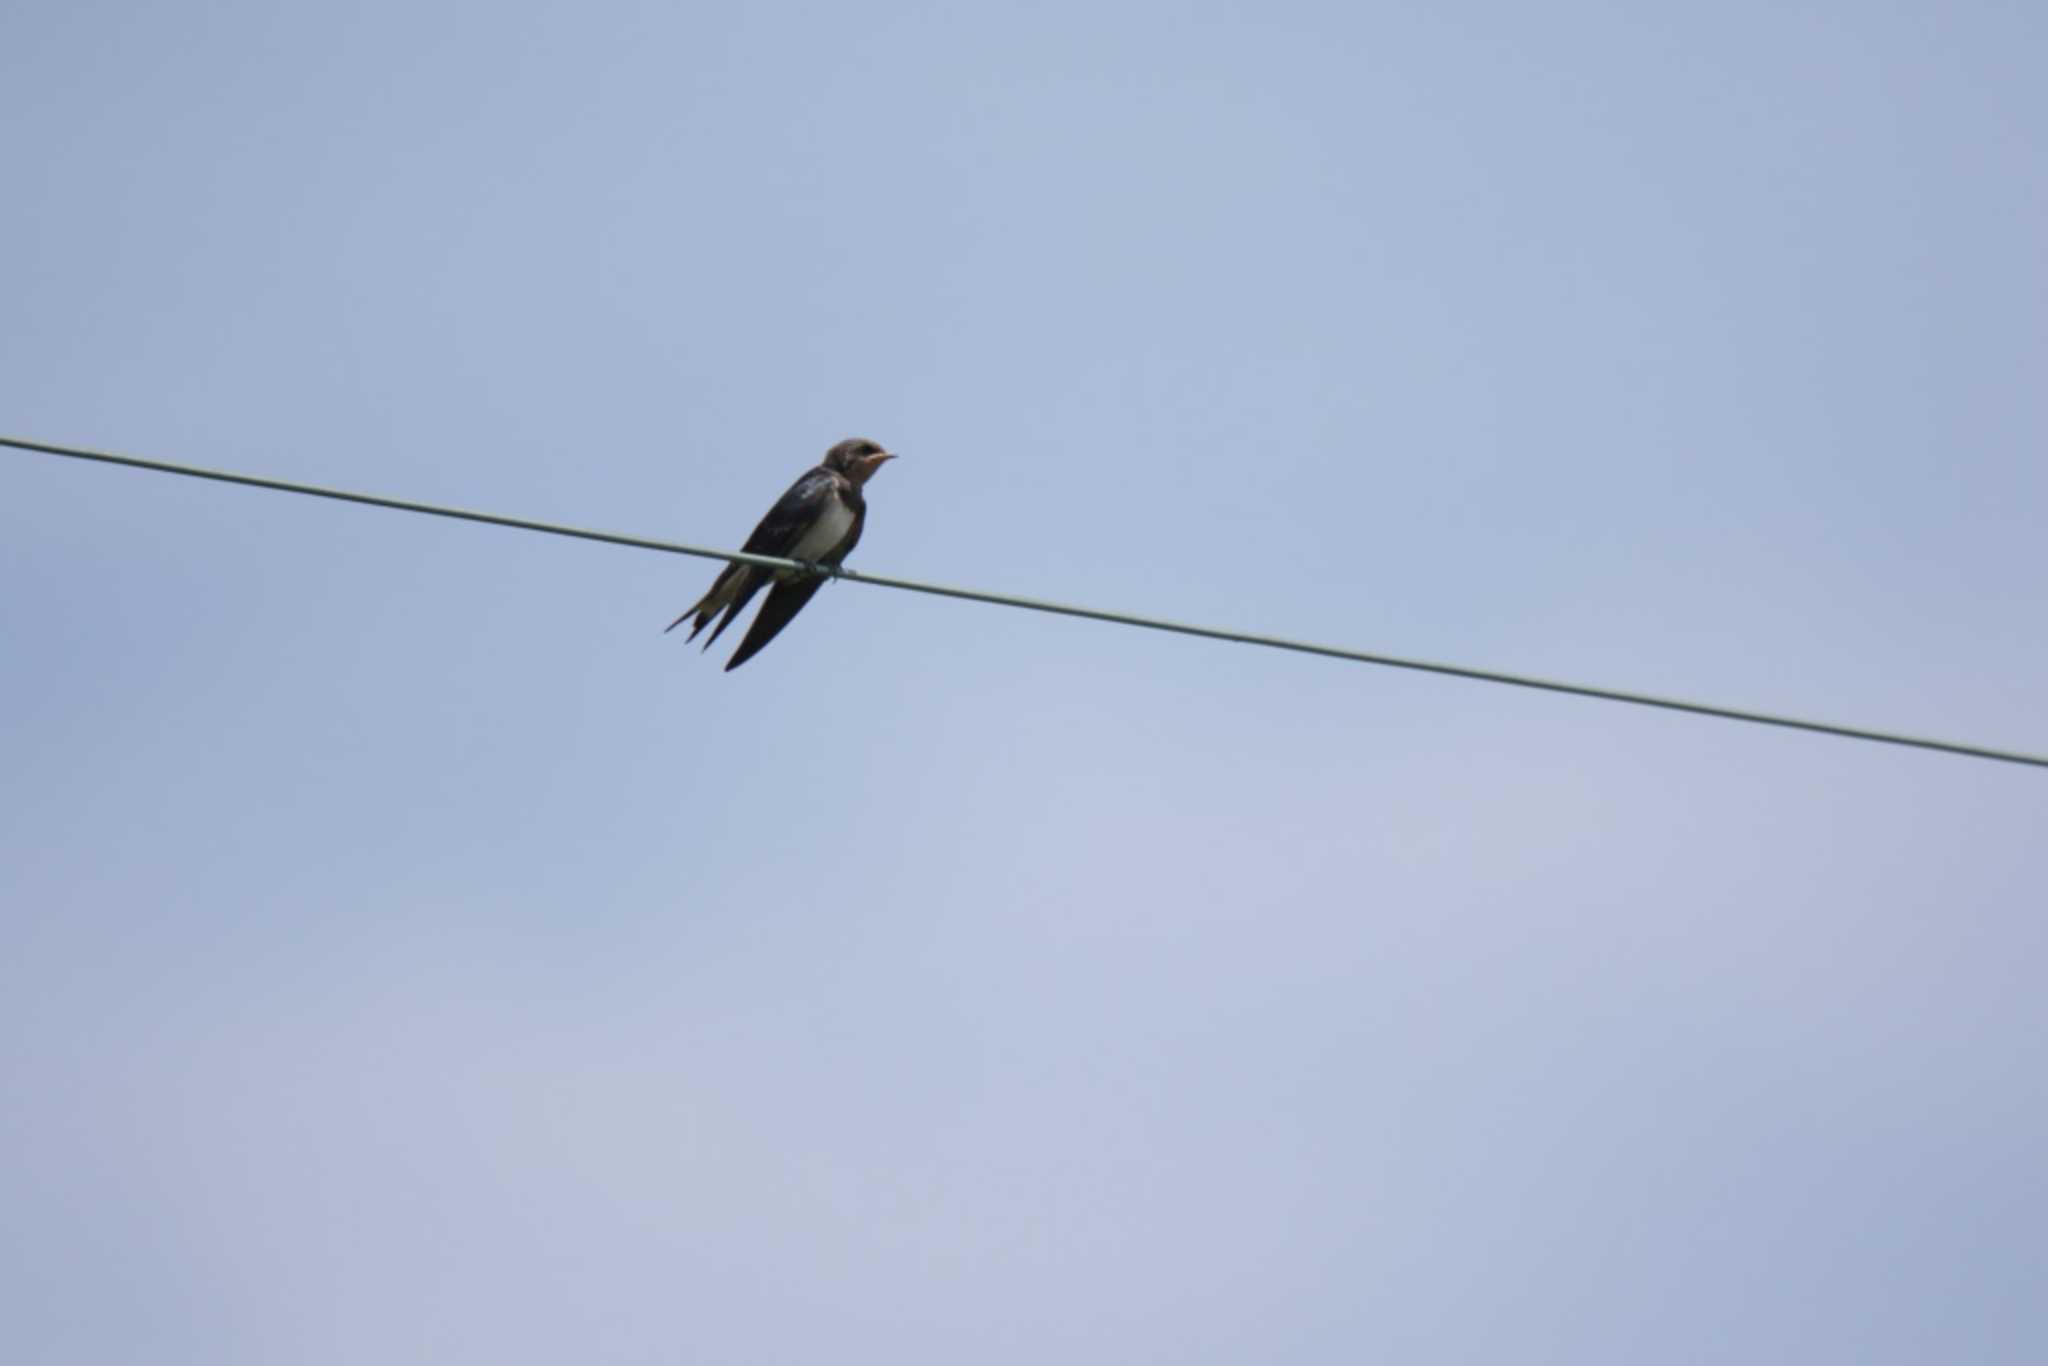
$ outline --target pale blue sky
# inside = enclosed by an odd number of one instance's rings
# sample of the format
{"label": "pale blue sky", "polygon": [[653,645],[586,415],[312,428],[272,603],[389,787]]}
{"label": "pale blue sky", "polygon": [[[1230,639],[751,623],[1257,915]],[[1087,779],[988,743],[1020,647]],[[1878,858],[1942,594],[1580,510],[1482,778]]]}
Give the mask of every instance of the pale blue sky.
{"label": "pale blue sky", "polygon": [[[2039,773],[838,586],[738,674],[659,630],[710,578],[710,565],[0,452],[0,1209],[0,1356],[11,1362],[2034,1362],[2046,1357],[2048,784]],[[17,5],[0,18],[0,431],[660,536],[730,545],[834,438],[869,434],[906,454],[877,479],[857,567],[2033,749],[2047,749],[2048,12],[2037,5],[1077,6]]]}

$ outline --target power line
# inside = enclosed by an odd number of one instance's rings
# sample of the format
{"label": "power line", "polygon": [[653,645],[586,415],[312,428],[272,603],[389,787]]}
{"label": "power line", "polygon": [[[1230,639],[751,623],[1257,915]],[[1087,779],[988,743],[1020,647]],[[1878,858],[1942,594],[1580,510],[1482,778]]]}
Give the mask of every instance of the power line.
{"label": "power line", "polygon": [[31,452],[623,546],[827,576],[863,584],[1241,644],[1840,737],[2048,769],[2047,756],[1505,672],[1409,658],[1012,595],[812,565],[786,559],[628,535],[143,458],[0,436],[0,445]]}

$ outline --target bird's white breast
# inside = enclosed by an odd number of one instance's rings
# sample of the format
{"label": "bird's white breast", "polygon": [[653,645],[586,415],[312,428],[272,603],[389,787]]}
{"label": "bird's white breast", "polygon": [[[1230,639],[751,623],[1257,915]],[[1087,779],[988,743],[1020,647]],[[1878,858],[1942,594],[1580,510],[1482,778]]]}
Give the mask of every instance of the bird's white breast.
{"label": "bird's white breast", "polygon": [[816,561],[841,543],[852,527],[854,514],[839,497],[833,496],[827,499],[824,509],[816,522],[798,541],[789,554],[791,559]]}

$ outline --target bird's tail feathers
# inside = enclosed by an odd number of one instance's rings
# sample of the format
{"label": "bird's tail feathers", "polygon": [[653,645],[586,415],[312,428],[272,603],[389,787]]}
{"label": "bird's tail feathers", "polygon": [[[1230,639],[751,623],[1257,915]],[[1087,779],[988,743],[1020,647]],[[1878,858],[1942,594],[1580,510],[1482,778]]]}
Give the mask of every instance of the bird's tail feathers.
{"label": "bird's tail feathers", "polygon": [[[754,588],[750,586],[749,590],[731,602],[725,609],[722,616],[702,647],[706,651],[711,646],[744,608],[754,595]],[[710,613],[706,613],[704,620],[708,620]],[[691,640],[696,635],[693,630]],[[700,619],[699,630],[703,623]]]}
{"label": "bird's tail feathers", "polygon": [[704,596],[666,627],[664,633],[671,632],[685,621],[696,618],[687,640],[694,640],[714,616],[736,599],[742,603],[752,595],[751,566],[732,562],[720,573]]}

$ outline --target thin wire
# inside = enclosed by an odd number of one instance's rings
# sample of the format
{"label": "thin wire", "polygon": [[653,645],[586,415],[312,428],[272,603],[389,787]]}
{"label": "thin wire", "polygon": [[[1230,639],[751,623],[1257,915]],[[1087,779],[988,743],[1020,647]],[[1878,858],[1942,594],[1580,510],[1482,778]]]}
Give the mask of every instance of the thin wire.
{"label": "thin wire", "polygon": [[2048,756],[1506,672],[1416,659],[1018,596],[814,565],[788,559],[640,537],[162,461],[0,436],[0,446],[45,454],[623,546],[798,572],[808,572],[868,585],[1401,669],[2008,763],[2048,768]]}

